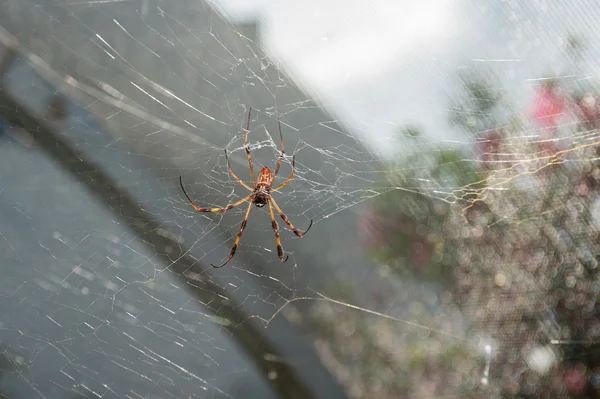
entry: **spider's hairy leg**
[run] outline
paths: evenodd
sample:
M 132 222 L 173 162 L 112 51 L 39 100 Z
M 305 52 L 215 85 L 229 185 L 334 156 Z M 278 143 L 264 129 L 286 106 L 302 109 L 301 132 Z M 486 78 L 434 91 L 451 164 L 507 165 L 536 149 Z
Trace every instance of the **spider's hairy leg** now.
M 280 120 L 278 118 L 278 126 L 280 135 L 281 149 L 281 153 L 278 159 L 278 160 L 271 183 L 271 185 L 274 181 L 278 173 L 285 154 L 284 142 L 283 139 Z
M 214 268 L 220 268 L 224 266 L 231 260 L 235 253 L 237 249 L 240 240 L 247 223 L 251 209 L 253 204 L 252 201 L 250 201 L 244 218 L 241 224 L 240 229 L 237 236 L 233 246 L 232 247 L 229 255 L 227 260 L 225 262 L 218 266 L 211 264 Z
M 271 220 L 276 239 L 278 256 L 282 262 L 286 262 L 288 260 L 289 256 L 284 257 L 283 246 L 282 248 L 280 237 L 277 221 L 276 223 L 273 210 L 273 208 L 271 204 L 271 200 L 268 201 L 268 202 L 270 213 Z
M 289 184 L 294 177 L 295 175 L 295 154 L 292 158 L 292 171 L 290 176 L 286 181 L 276 188 L 271 190 L 271 192 L 277 191 L 283 188 Z
M 244 202 L 250 200 L 253 194 L 251 194 L 240 200 L 236 202 L 221 208 L 201 208 L 194 204 L 194 203 L 188 195 L 184 188 L 182 181 L 182 177 L 180 175 L 180 185 L 184 194 L 190 203 L 196 211 L 204 213 L 208 212 L 215 213 L 222 213 L 227 211 L 239 205 Z
M 249 149 L 248 143 L 249 127 L 251 119 L 251 115 L 252 107 L 249 107 L 248 117 L 245 131 L 247 132 L 245 134 L 244 147 L 247 155 L 249 166 L 251 176 L 252 180 L 252 185 L 255 186 L 256 184 L 255 177 L 252 160 Z
M 235 174 L 232 169 L 228 156 L 227 149 L 224 150 L 228 166 L 229 172 L 235 179 L 237 182 L 250 191 L 255 191 L 251 188 L 246 184 L 238 177 Z
M 309 231 L 313 223 L 312 219 L 311 218 L 310 223 L 307 229 L 303 232 L 302 233 L 296 228 L 294 226 L 289 220 L 287 216 L 283 213 L 281 209 L 277 204 L 271 196 L 269 203 L 272 203 L 275 208 L 280 216 L 283 220 L 290 228 L 294 233 L 297 236 L 301 238 L 302 237 Z

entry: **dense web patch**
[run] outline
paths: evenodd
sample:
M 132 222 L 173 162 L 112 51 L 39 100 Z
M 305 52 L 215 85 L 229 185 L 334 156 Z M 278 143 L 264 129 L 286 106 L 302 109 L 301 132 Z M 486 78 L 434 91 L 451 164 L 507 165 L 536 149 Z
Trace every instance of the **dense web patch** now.
M 262 52 L 255 24 L 233 25 L 205 2 L 129 1 L 125 2 L 7 1 L 0 25 L 18 40 L 18 47 L 3 74 L 3 110 L 11 116 L 1 143 L 0 205 L 9 211 L 0 223 L 0 248 L 7 265 L 0 287 L 0 302 L 9 310 L 0 316 L 0 341 L 14 379 L 5 388 L 7 396 L 26 389 L 42 397 L 245 397 L 285 397 L 285 384 L 267 384 L 285 375 L 281 368 L 302 363 L 299 380 L 319 375 L 321 363 L 338 378 L 349 397 L 423 397 L 481 389 L 490 394 L 506 391 L 500 382 L 514 375 L 495 371 L 492 358 L 502 365 L 518 363 L 514 356 L 547 338 L 550 342 L 597 342 L 597 324 L 582 336 L 561 331 L 552 315 L 535 321 L 538 329 L 520 321 L 560 300 L 552 290 L 558 284 L 563 292 L 582 282 L 581 264 L 595 270 L 594 233 L 581 227 L 594 225 L 596 200 L 584 199 L 595 188 L 598 134 L 592 83 L 580 96 L 559 96 L 541 81 L 530 82 L 545 103 L 532 114 L 511 103 L 491 72 L 479 80 L 465 81 L 456 73 L 460 93 L 439 91 L 450 111 L 448 129 L 464 133 L 459 140 L 432 139 L 417 128 L 400 126 L 394 133 L 401 149 L 385 157 L 373 151 L 384 138 L 365 138 L 366 128 L 355 125 L 309 97 L 321 94 L 292 80 L 279 63 Z M 256 173 L 263 166 L 274 168 L 280 153 L 278 123 L 280 119 L 287 152 L 276 185 L 290 176 L 292 155 L 296 165 L 294 181 L 273 196 L 296 227 L 303 229 L 313 220 L 312 231 L 300 240 L 279 220 L 282 243 L 290 262 L 280 263 L 267 208 L 254 209 L 234 259 L 218 272 L 208 266 L 225 260 L 245 213 L 244 204 L 222 214 L 195 213 L 179 187 L 179 175 L 195 205 L 220 208 L 248 194 L 229 174 L 223 149 L 228 151 L 235 174 L 251 185 L 243 128 L 249 106 L 254 109 L 248 136 Z M 426 363 L 445 371 L 417 389 L 409 389 L 411 365 Z M 483 61 L 494 61 L 492 71 L 511 76 L 516 58 L 473 59 L 466 68 L 475 75 Z M 317 338 L 312 344 L 286 345 L 299 337 L 294 326 L 308 326 Z M 450 277 L 453 289 L 434 279 L 415 282 L 402 273 L 416 269 L 416 274 Z M 548 277 L 551 266 L 573 261 L 561 284 Z M 581 86 L 578 76 L 559 80 L 564 87 Z M 580 177 L 574 191 L 562 190 L 572 179 L 571 172 Z M 544 249 L 554 241 L 559 248 L 552 259 Z M 269 345 L 256 338 L 254 326 L 262 328 Z M 570 222 L 562 231 L 547 215 Z M 503 234 L 524 239 L 498 244 Z M 584 303 L 593 286 L 572 300 Z M 411 242 L 398 254 L 393 245 Z M 541 348 L 552 359 L 555 349 Z M 516 265 L 535 265 L 525 272 Z

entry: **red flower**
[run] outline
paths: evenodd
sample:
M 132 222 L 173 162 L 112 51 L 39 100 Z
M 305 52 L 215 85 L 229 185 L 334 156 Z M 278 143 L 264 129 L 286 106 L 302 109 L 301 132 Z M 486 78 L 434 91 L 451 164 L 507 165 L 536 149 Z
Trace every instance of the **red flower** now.
M 566 100 L 557 91 L 553 85 L 545 85 L 538 88 L 534 101 L 534 107 L 532 115 L 541 126 L 547 129 L 554 129 L 557 125 L 560 119 L 565 113 L 567 106 Z
M 587 381 L 585 373 L 581 368 L 573 368 L 573 369 L 566 371 L 563 377 L 563 382 L 565 386 L 571 394 L 575 395 L 579 395 L 583 393 L 586 387 Z
M 566 98 L 560 94 L 558 90 L 554 84 L 546 84 L 538 87 L 534 100 L 534 105 L 532 115 L 536 121 L 545 131 L 537 145 L 540 155 L 553 155 L 561 150 L 552 140 L 552 136 L 560 120 L 566 112 L 568 103 Z

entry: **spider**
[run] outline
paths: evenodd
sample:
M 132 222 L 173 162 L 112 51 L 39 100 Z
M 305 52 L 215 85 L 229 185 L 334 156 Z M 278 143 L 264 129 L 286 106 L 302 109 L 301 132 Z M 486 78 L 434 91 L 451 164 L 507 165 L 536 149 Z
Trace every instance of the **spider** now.
M 223 213 L 249 200 L 249 204 L 235 241 L 226 261 L 218 266 L 211 264 L 212 267 L 219 268 L 225 266 L 233 257 L 237 249 L 238 245 L 247 223 L 253 203 L 256 207 L 261 208 L 268 204 L 270 215 L 273 230 L 275 234 L 278 256 L 282 262 L 286 262 L 290 256 L 284 257 L 284 252 L 281 243 L 278 224 L 275 220 L 273 207 L 295 235 L 301 238 L 309 231 L 312 225 L 312 218 L 308 227 L 304 232 L 300 232 L 289 220 L 271 196 L 272 192 L 278 191 L 288 185 L 294 176 L 295 154 L 292 158 L 292 171 L 290 177 L 283 183 L 275 188 L 271 188 L 280 169 L 285 152 L 283 139 L 280 122 L 278 122 L 281 144 L 281 153 L 278 159 L 274 172 L 266 165 L 260 170 L 257 183 L 255 180 L 253 165 L 249 149 L 248 142 L 249 128 L 252 108 L 250 106 L 245 132 L 244 147 L 248 158 L 249 170 L 251 174 L 253 189 L 236 176 L 231 167 L 226 148 L 225 153 L 229 172 L 240 185 L 251 191 L 251 194 L 236 202 L 221 208 L 201 208 L 195 205 L 184 189 L 181 175 L 180 178 L 180 184 L 184 194 L 190 203 L 197 212 Z

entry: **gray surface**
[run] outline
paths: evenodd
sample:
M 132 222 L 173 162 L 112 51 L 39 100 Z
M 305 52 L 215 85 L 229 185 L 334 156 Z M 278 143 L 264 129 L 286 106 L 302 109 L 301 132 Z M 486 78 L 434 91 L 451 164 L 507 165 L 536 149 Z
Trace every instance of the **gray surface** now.
M 174 396 L 220 397 L 220 390 L 234 397 L 268 397 L 264 374 L 260 376 L 202 308 L 202 304 L 184 294 L 181 281 L 171 278 L 152 250 L 148 251 L 140 240 L 125 231 L 118 217 L 129 217 L 116 209 L 107 214 L 98 203 L 34 150 L 24 150 L 9 140 L 2 147 L 13 155 L 3 157 L 2 187 L 13 187 L 5 209 L 29 222 L 0 228 L 5 237 L 6 250 L 21 266 L 10 270 L 5 289 L 3 342 L 24 359 L 22 378 L 7 378 L 6 392 L 28 396 L 35 390 L 48 397 L 63 397 L 63 393 L 92 391 L 121 397 L 128 392 L 157 397 Z M 109 116 L 115 112 L 94 99 L 80 98 L 86 109 L 71 104 L 67 119 L 60 122 L 46 121 L 87 157 L 93 160 L 145 209 L 164 223 L 164 230 L 180 237 L 184 246 L 203 263 L 216 262 L 227 253 L 241 214 L 226 215 L 226 219 L 218 224 L 192 213 L 179 190 L 176 177 L 182 172 L 194 198 L 224 200 L 208 181 L 211 169 L 223 171 L 221 149 L 237 132 L 243 109 L 211 111 L 215 116 L 224 111 L 229 123 L 193 121 L 201 128 L 194 132 L 213 144 L 203 147 L 169 134 L 124 114 Z M 283 243 L 294 259 L 283 267 L 261 249 L 274 247 L 266 213 L 255 211 L 252 221 L 263 220 L 247 230 L 242 247 L 231 267 L 213 273 L 209 268 L 205 275 L 231 290 L 230 297 L 252 313 L 269 318 L 283 302 L 279 298 L 292 298 L 328 282 L 329 272 L 322 260 L 339 262 L 352 255 L 336 252 L 335 240 L 344 241 L 344 222 L 314 228 L 301 245 L 286 238 Z M 336 397 L 329 387 L 331 377 L 318 368 L 300 340 L 287 332 L 280 316 L 264 333 L 283 347 L 284 361 L 303 371 L 305 382 L 324 397 Z M 6 91 L 24 105 L 23 111 L 47 119 L 47 101 L 57 89 L 38 77 L 21 58 L 5 78 Z M 303 129 L 302 139 L 318 148 L 341 143 L 321 133 L 327 128 L 315 128 L 316 121 L 326 120 L 319 110 L 307 104 L 287 122 Z M 41 35 L 48 48 L 38 54 L 52 64 L 51 40 L 68 38 L 70 50 L 90 41 L 81 30 L 62 36 Z M 278 200 L 288 214 L 297 216 L 326 196 L 318 194 L 297 203 L 291 195 Z M 66 60 L 61 73 L 74 66 L 96 79 L 98 69 L 89 64 L 95 57 L 82 51 L 77 59 Z M 307 149 L 298 158 L 300 164 L 311 162 L 324 173 L 318 153 Z M 276 98 L 299 102 L 301 94 L 290 85 Z M 120 73 L 103 76 L 133 98 L 137 93 L 119 82 Z M 160 352 L 165 358 L 148 362 L 138 350 Z M 235 77 L 229 76 L 230 82 L 217 90 L 220 95 L 245 85 L 234 85 Z M 296 148 L 297 134 L 293 129 L 286 140 L 288 150 Z M 100 24 L 97 31 L 108 38 L 114 27 Z M 160 114 L 146 98 L 137 99 L 153 114 Z M 91 281 L 72 271 L 78 266 L 90 273 Z M 345 201 L 339 197 L 329 204 L 330 213 Z M 234 267 L 250 263 L 254 275 Z M 168 119 L 179 123 L 187 110 L 181 106 L 177 118 Z M 140 291 L 149 279 L 156 292 Z M 89 110 L 105 119 L 102 124 L 90 117 Z M 294 222 L 301 228 L 308 220 L 295 217 Z M 30 195 L 18 206 L 13 205 L 26 193 Z M 260 108 L 260 94 L 250 104 Z M 49 11 L 29 6 L 27 12 Z M 91 14 L 90 21 L 96 24 L 99 14 Z M 246 166 L 236 153 L 238 168 Z M 345 220 L 348 227 L 353 227 L 354 217 Z M 184 96 L 185 87 L 173 91 Z M 136 58 L 135 51 L 128 51 L 131 60 Z M 138 342 L 128 342 L 126 332 Z M 67 20 L 57 27 L 71 27 Z M 147 70 L 141 75 L 149 77 L 153 70 Z M 181 365 L 194 375 L 181 371 Z M 205 89 L 195 87 L 194 94 Z M 257 155 L 257 164 L 265 162 Z M 82 325 L 91 331 L 80 331 Z
M 74 157 L 64 150 L 70 145 L 60 138 L 61 143 L 50 137 L 54 132 L 30 122 L 22 122 L 32 127 L 29 131 L 42 146 L 67 170 L 71 171 L 84 186 L 98 194 L 98 187 L 104 187 L 97 199 L 110 206 L 121 229 L 126 226 L 137 231 L 141 239 L 126 238 L 129 262 L 115 261 L 114 256 L 106 258 L 115 266 L 129 268 L 141 264 L 136 270 L 141 275 L 129 276 L 125 273 L 112 276 L 113 269 L 109 267 L 109 279 L 114 278 L 124 285 L 122 290 L 110 283 L 107 287 L 119 292 L 141 287 L 150 290 L 156 286 L 158 292 L 148 296 L 171 314 L 176 315 L 180 312 L 192 312 L 203 321 L 228 323 L 227 331 L 233 335 L 233 341 L 240 343 L 262 368 L 264 378 L 266 373 L 278 372 L 277 377 L 272 382 L 285 397 L 337 397 L 343 394 L 320 365 L 305 340 L 280 317 L 274 320 L 267 329 L 257 325 L 259 337 L 250 329 L 250 314 L 269 316 L 273 314 L 276 303 L 269 299 L 276 291 L 271 277 L 261 276 L 260 286 L 245 274 L 233 269 L 224 274 L 222 279 L 210 276 L 207 269 L 196 266 L 196 261 L 187 254 L 179 258 L 177 252 L 189 251 L 182 246 L 178 251 L 171 241 L 156 240 L 155 223 L 149 222 L 144 214 L 132 209 L 128 199 L 120 196 L 117 186 L 103 183 L 110 176 L 104 176 L 80 160 L 84 153 Z M 69 135 L 85 138 L 90 132 L 84 129 L 95 124 L 84 110 L 71 104 L 71 118 L 77 119 L 82 129 L 69 125 Z M 140 167 L 126 154 L 114 151 L 95 158 L 133 171 Z M 26 65 L 17 61 L 7 75 L 12 81 L 32 82 L 32 75 Z M 147 180 L 148 200 L 154 201 L 163 195 L 153 178 L 142 172 L 139 177 Z M 53 233 L 52 238 L 61 242 L 80 241 L 72 235 L 84 230 L 84 226 L 77 231 L 69 229 Z M 108 232 L 106 238 L 102 229 L 98 231 L 91 229 L 95 232 L 86 235 L 84 240 L 92 242 L 95 236 L 120 244 L 122 237 Z M 96 269 L 95 264 L 88 265 L 87 260 L 81 262 L 82 267 L 91 267 L 91 272 L 83 273 L 94 280 L 107 278 L 104 269 Z M 204 225 L 201 230 L 208 231 L 201 239 L 206 246 L 216 247 L 221 240 Z M 188 291 L 193 295 L 183 306 L 177 301 L 171 303 L 172 290 Z M 20 98 L 27 104 L 27 98 L 48 97 L 49 93 L 44 92 L 45 84 L 39 82 L 33 86 L 37 89 L 37 94 Z M 142 251 L 132 248 L 130 242 L 150 245 L 150 256 L 146 256 Z M 175 316 L 167 327 L 175 331 L 189 328 L 180 324 Z M 172 368 L 180 368 L 174 361 L 178 355 L 169 353 L 163 359 Z M 164 248 L 176 263 L 163 264 L 165 257 L 159 248 Z M 300 381 L 289 372 L 296 374 L 313 393 L 302 393 L 304 389 L 297 385 Z M 96 146 L 102 140 L 98 137 L 108 137 L 107 132 L 95 131 Z M 26 119 L 28 113 L 23 109 L 9 114 Z M 217 384 L 208 388 L 208 395 L 223 391 Z M 83 364 L 94 370 L 99 366 L 99 362 L 93 360 Z M 11 111 L 16 107 L 5 101 L 2 106 Z M 189 233 L 178 237 L 182 242 L 189 241 Z M 205 302 L 212 310 L 197 310 Z M 161 294 L 164 290 L 163 284 L 168 284 L 167 297 Z M 200 291 L 188 288 L 198 282 Z M 203 384 L 206 376 L 193 377 Z M 139 310 L 134 306 L 125 305 L 131 312 Z M 233 306 L 239 306 L 240 310 L 233 312 L 228 310 Z M 23 136 L 13 132 L 10 136 L 18 138 Z M 237 398 L 240 394 L 235 391 L 229 393 Z M 168 232 L 166 222 L 161 230 Z M 51 199 L 48 203 L 51 208 L 55 202 Z M 222 319 L 212 319 L 214 313 Z M 285 364 L 277 359 L 286 358 Z M 211 336 L 210 331 L 201 335 Z M 167 280 L 158 279 L 167 275 Z M 199 333 L 193 327 L 192 333 Z M 268 360 L 273 354 L 275 360 Z M 35 109 L 35 104 L 31 104 L 31 109 Z M 60 254 L 52 258 L 60 259 Z M 265 345 L 264 340 L 272 342 Z M 227 350 L 218 346 L 218 350 Z M 191 274 L 198 274 L 195 279 Z
M 237 349 L 223 329 L 206 317 L 202 305 L 187 295 L 167 273 L 156 273 L 164 267 L 152 261 L 155 255 L 119 224 L 117 220 L 38 150 L 26 148 L 6 137 L 0 144 L 0 207 L 2 214 L 0 229 L 3 276 L 0 286 L 0 341 L 23 359 L 20 376 L 12 374 L 4 378 L 0 391 L 10 397 L 76 397 L 75 392 L 91 398 L 90 390 L 106 397 L 122 398 L 128 395 L 153 398 L 166 397 L 275 397 L 247 357 Z M 152 278 L 152 284 L 141 283 Z
M 236 185 L 227 177 L 222 149 L 229 144 L 236 173 L 246 180 L 248 174 L 240 139 L 240 130 L 247 105 L 256 108 L 252 139 L 256 142 L 266 140 L 265 128 L 276 135 L 276 121 L 258 112 L 277 110 L 283 117 L 287 153 L 297 152 L 298 177 L 289 188 L 293 195 L 280 194 L 278 202 L 300 228 L 307 226 L 311 217 L 318 223 L 304 240 L 288 239 L 287 230 L 283 235 L 285 248 L 295 256 L 300 253 L 334 260 L 334 264 L 343 265 L 350 261 L 367 262 L 335 249 L 353 237 L 356 215 L 347 212 L 335 214 L 338 209 L 356 204 L 363 193 L 359 188 L 369 183 L 369 172 L 379 168 L 370 155 L 297 88 L 261 54 L 257 45 L 238 36 L 238 32 L 201 2 L 149 2 L 149 14 L 142 19 L 138 3 L 123 2 L 109 4 L 35 7 L 15 1 L 10 3 L 13 17 L 0 22 L 18 36 L 25 48 L 30 49 L 63 74 L 69 74 L 87 82 L 104 82 L 117 89 L 149 113 L 187 130 L 201 138 L 202 143 L 192 142 L 107 106 L 96 98 L 83 95 L 79 99 L 88 111 L 98 115 L 113 136 L 106 144 L 87 138 L 69 135 L 81 149 L 99 157 L 114 150 L 111 143 L 118 141 L 119 148 L 130 148 L 129 159 L 142 161 L 159 176 L 159 183 L 167 192 L 162 202 L 142 199 L 148 190 L 137 171 L 109 163 L 104 164 L 145 207 L 157 207 L 162 218 L 202 236 L 191 221 L 181 217 L 197 217 L 183 203 L 177 180 L 182 173 L 192 196 L 205 203 L 219 204 L 232 198 L 227 196 Z M 252 222 L 243 239 L 246 246 L 273 249 L 273 240 L 263 228 L 254 231 Z M 160 96 L 150 88 L 150 80 L 162 85 L 215 120 L 210 119 L 178 101 Z M 328 274 L 326 269 L 312 261 L 298 262 L 315 283 Z M 225 215 L 219 228 L 226 227 L 230 236 L 237 233 L 242 210 Z M 274 165 L 274 150 L 253 151 L 256 165 Z M 276 259 L 269 261 L 267 251 L 260 250 L 260 263 L 255 266 L 270 274 L 274 267 L 281 270 Z M 125 61 L 108 57 L 96 35 L 100 36 L 125 56 Z M 231 245 L 229 241 L 210 255 L 210 262 L 216 263 L 224 257 Z M 27 98 L 35 97 L 37 88 L 27 82 L 15 92 Z M 174 111 L 169 111 L 134 87 L 132 82 L 152 93 Z M 35 34 L 15 22 L 24 19 L 40 22 Z M 251 218 L 268 224 L 268 213 L 255 210 Z M 319 219 L 334 213 L 335 223 L 322 223 Z M 114 18 L 137 40 L 132 39 L 116 26 Z M 201 253 L 210 251 L 199 243 L 195 246 Z M 156 31 L 176 45 L 172 46 L 158 36 Z M 55 25 L 41 22 L 56 19 Z M 289 173 L 288 165 L 282 171 L 282 175 Z M 191 129 L 184 119 L 198 128 Z M 341 157 L 331 159 L 337 151 Z M 161 57 L 154 56 L 148 48 Z

